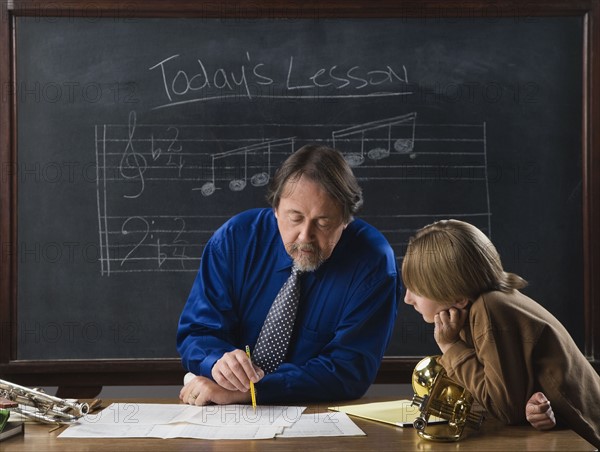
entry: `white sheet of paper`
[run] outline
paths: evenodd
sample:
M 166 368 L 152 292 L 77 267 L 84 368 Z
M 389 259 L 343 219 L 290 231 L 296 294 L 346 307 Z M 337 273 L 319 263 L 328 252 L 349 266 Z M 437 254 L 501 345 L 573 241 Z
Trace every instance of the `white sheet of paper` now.
M 341 436 L 364 436 L 365 434 L 344 412 L 326 412 L 325 413 L 303 414 L 299 420 L 292 426 L 284 429 L 283 433 L 276 435 L 280 437 L 290 438 L 295 437 Z
M 272 426 L 246 426 L 231 428 L 199 425 L 195 424 L 119 424 L 113 425 L 109 428 L 107 424 L 74 424 L 60 434 L 58 438 L 187 438 L 213 440 L 224 439 L 240 440 L 247 439 L 271 439 L 283 431 L 284 427 Z
M 273 438 L 287 427 L 291 426 L 300 419 L 305 407 L 268 406 L 258 406 L 256 412 L 249 405 L 216 405 L 197 407 L 181 404 L 159 404 L 115 403 L 96 414 L 86 416 L 60 434 L 58 438 L 95 438 L 140 437 L 173 438 L 180 437 L 204 439 L 260 439 Z
M 234 428 L 208 426 L 193 424 L 170 424 L 166 425 L 155 425 L 152 431 L 152 435 L 161 438 L 187 438 L 217 440 L 221 439 L 242 440 L 265 439 L 271 439 L 284 430 L 284 427 L 274 426 L 237 426 Z
M 114 424 L 109 427 L 107 424 L 91 424 L 81 423 L 81 420 L 76 423 L 71 425 L 58 436 L 58 438 L 138 438 L 151 437 L 150 434 L 155 425 L 149 424 Z
M 149 424 L 190 423 L 215 426 L 236 425 L 291 426 L 298 420 L 306 407 L 286 406 L 257 406 L 256 413 L 250 405 L 225 405 L 193 406 L 182 404 L 148 404 L 126 403 L 113 403 L 99 413 L 83 417 L 80 422 L 90 424 Z
M 168 423 L 179 423 L 183 422 L 204 425 L 220 426 L 229 425 L 244 426 L 242 425 L 254 426 L 258 425 L 265 426 L 280 426 L 287 427 L 292 425 L 299 420 L 306 407 L 284 406 L 257 406 L 255 412 L 252 406 L 248 405 L 209 405 L 211 406 L 197 407 L 188 406 L 189 409 L 183 411 Z
M 101 411 L 93 414 L 89 414 L 80 419 L 78 423 L 100 425 L 125 425 L 136 424 L 153 425 L 158 423 L 163 424 L 168 423 L 173 419 L 180 415 L 186 408 L 196 408 L 201 409 L 201 407 L 192 407 L 182 404 L 156 404 L 134 403 L 113 403 Z

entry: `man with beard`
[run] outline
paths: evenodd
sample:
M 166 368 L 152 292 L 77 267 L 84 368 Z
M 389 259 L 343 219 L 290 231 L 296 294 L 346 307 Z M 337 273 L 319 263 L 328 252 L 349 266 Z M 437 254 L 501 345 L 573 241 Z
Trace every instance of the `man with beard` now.
M 393 251 L 383 235 L 370 225 L 353 217 L 362 204 L 362 192 L 349 166 L 338 151 L 321 145 L 307 145 L 292 154 L 277 171 L 270 185 L 267 199 L 272 207 L 247 210 L 233 217 L 216 231 L 205 247 L 197 276 L 179 322 L 177 345 L 184 367 L 189 371 L 180 394 L 181 401 L 192 405 L 246 403 L 250 401 L 250 382 L 256 383 L 256 396 L 259 403 L 285 403 L 353 399 L 361 397 L 374 380 L 394 326 L 401 285 Z M 292 268 L 299 270 L 300 296 L 290 341 L 283 362 L 267 372 L 248 358 L 244 349 L 247 344 L 254 349 L 274 299 L 290 275 Z

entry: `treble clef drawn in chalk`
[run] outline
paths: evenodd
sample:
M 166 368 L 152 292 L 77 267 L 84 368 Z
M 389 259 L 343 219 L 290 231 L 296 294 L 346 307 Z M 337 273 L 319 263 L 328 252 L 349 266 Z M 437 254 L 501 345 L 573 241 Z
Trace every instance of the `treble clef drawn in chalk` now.
M 134 149 L 134 138 L 137 120 L 135 111 L 131 111 L 129 115 L 128 126 L 128 138 L 127 145 L 122 155 L 119 166 L 120 175 L 127 180 L 140 180 L 140 187 L 137 193 L 133 195 L 122 195 L 126 198 L 137 198 L 143 193 L 145 186 L 144 176 L 143 175 L 147 168 L 147 162 L 145 157 Z
M 266 185 L 270 181 L 271 163 L 271 158 L 274 148 L 285 147 L 289 147 L 291 153 L 293 152 L 295 137 L 281 139 L 262 142 L 247 146 L 212 155 L 212 180 L 193 190 L 200 190 L 204 196 L 210 196 L 217 190 L 216 179 L 217 181 L 216 173 L 217 169 L 223 175 L 218 178 L 229 180 L 229 190 L 236 192 L 244 190 L 247 185 L 249 168 L 257 171 L 250 176 L 250 182 L 252 186 L 258 187 Z
M 416 112 L 404 115 L 357 125 L 344 129 L 332 132 L 333 148 L 340 142 L 344 142 L 344 148 L 352 151 L 342 153 L 348 164 L 353 167 L 359 166 L 364 163 L 365 154 L 372 160 L 379 160 L 389 157 L 392 150 L 402 154 L 408 154 L 414 158 L 414 147 L 416 120 Z

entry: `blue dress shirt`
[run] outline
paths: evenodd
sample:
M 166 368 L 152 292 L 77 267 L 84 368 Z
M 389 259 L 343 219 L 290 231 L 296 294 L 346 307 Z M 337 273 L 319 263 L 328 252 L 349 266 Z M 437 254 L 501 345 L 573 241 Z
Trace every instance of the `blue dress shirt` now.
M 267 375 L 256 385 L 258 403 L 282 403 L 361 398 L 374 380 L 394 327 L 401 285 L 393 250 L 380 232 L 362 220 L 356 218 L 345 229 L 331 256 L 316 271 L 303 274 L 301 278 L 301 294 L 295 326 L 286 359 L 275 372 Z M 184 367 L 195 374 L 210 378 L 213 365 L 224 353 L 249 346 L 253 348 L 273 300 L 291 272 L 292 260 L 285 250 L 272 208 L 248 210 L 230 219 L 214 233 L 204 249 L 198 273 L 180 319 L 177 337 L 177 345 Z

